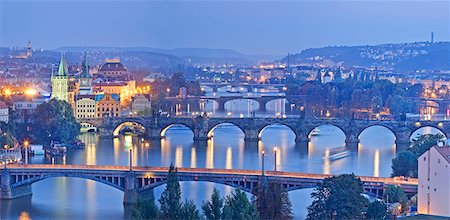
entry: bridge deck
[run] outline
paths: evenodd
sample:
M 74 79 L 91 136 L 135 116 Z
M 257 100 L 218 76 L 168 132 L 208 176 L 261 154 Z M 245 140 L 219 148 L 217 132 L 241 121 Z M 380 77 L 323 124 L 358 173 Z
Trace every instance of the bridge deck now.
M 43 164 L 21 165 L 16 164 L 12 165 L 8 165 L 8 169 L 14 172 L 43 171 L 63 172 L 74 171 L 85 171 L 89 172 L 93 171 L 116 172 L 125 172 L 129 171 L 129 166 L 115 166 L 93 165 L 72 165 L 50 164 Z M 261 176 L 261 170 L 222 169 L 194 168 L 178 168 L 179 174 L 186 174 L 209 175 L 213 174 L 220 175 L 233 175 L 240 176 L 244 175 L 251 176 Z M 315 174 L 295 172 L 273 171 L 265 171 L 265 175 L 269 177 L 304 179 L 322 179 L 333 176 L 332 175 L 322 174 Z M 418 186 L 418 180 L 414 178 L 405 179 L 401 178 L 373 177 L 365 176 L 358 176 L 364 182 L 375 182 L 396 185 L 405 185 Z M 141 167 L 137 166 L 133 167 L 133 171 L 139 173 L 160 173 L 169 171 L 167 167 Z

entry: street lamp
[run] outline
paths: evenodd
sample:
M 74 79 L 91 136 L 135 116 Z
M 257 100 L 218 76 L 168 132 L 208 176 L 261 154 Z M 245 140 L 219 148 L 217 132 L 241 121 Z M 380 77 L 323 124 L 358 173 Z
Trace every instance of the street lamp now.
M 25 150 L 24 148 L 25 152 L 25 164 L 28 164 L 28 151 L 29 141 L 27 140 L 26 139 L 23 143 Z
M 265 152 L 263 149 L 262 154 L 262 176 L 264 176 L 264 160 Z

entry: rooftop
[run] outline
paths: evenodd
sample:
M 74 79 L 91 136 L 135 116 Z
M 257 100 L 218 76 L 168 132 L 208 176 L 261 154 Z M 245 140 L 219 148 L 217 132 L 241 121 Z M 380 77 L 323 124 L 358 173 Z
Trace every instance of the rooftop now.
M 447 146 L 434 146 L 435 149 L 446 159 L 449 164 L 450 162 L 450 146 L 446 145 Z

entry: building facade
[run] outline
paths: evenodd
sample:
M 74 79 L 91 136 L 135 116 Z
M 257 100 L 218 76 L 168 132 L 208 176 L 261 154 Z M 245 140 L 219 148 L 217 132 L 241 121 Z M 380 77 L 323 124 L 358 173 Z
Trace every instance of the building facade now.
M 450 216 L 450 146 L 434 146 L 427 151 L 418 158 L 418 178 L 419 182 L 418 189 L 418 213 L 422 214 L 444 216 Z
M 51 99 L 55 98 L 59 100 L 65 101 L 69 102 L 69 81 L 67 64 L 66 63 L 63 55 L 62 54 L 57 74 L 55 75 L 52 74 L 51 78 L 52 88 L 52 94 Z
M 75 101 L 75 116 L 77 119 L 90 118 L 95 118 L 97 117 L 96 112 L 96 104 L 95 95 L 78 95 Z
M 0 102 L 0 121 L 3 122 L 8 123 L 9 121 L 9 108 L 7 104 L 5 102 L 1 101 Z
M 98 118 L 109 117 L 120 117 L 121 115 L 120 96 L 117 94 L 112 94 L 107 93 L 103 94 L 99 94 L 95 95 L 96 107 L 96 114 Z
M 151 110 L 151 103 L 150 99 L 148 95 L 138 94 L 133 97 L 131 105 L 131 111 L 135 114 L 136 114 L 147 111 L 150 112 Z

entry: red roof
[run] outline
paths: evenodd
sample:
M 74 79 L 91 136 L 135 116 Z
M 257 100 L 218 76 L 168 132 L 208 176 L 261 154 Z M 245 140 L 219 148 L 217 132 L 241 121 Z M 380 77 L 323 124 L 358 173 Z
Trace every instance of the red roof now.
M 450 146 L 446 145 L 447 146 L 434 146 L 435 149 L 446 159 L 449 164 L 450 162 Z

